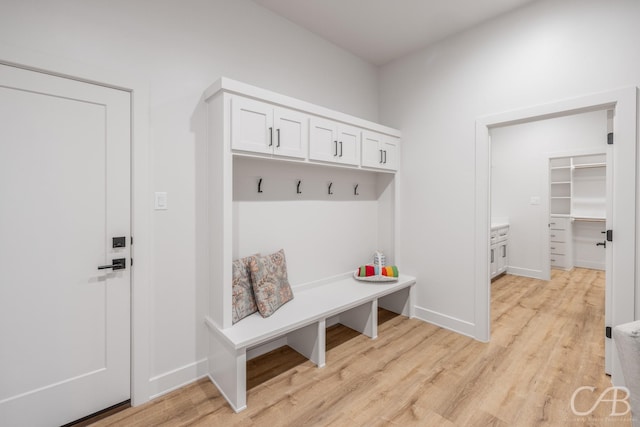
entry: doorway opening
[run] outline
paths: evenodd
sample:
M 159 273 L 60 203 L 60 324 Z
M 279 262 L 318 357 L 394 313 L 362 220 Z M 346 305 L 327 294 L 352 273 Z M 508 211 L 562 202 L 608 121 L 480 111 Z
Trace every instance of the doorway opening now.
M 476 178 L 475 277 L 476 282 L 474 327 L 476 339 L 490 341 L 490 298 L 489 259 L 491 219 L 491 137 L 490 130 L 514 124 L 532 122 L 549 118 L 569 116 L 576 114 L 602 110 L 612 110 L 614 143 L 611 160 L 615 166 L 612 176 L 612 198 L 613 212 L 610 222 L 614 237 L 611 247 L 612 267 L 608 279 L 611 283 L 612 306 L 611 315 L 611 326 L 633 321 L 635 313 L 636 293 L 636 194 L 637 182 L 636 146 L 637 98 L 636 87 L 590 95 L 479 118 L 476 123 L 476 161 L 475 174 Z M 614 347 L 612 353 L 612 380 L 615 385 L 624 384 Z
M 591 276 L 580 273 L 572 274 L 574 268 L 598 270 L 597 279 L 585 281 L 584 288 L 567 288 L 580 293 L 593 285 L 598 298 L 590 295 L 590 301 L 597 305 L 598 312 L 605 312 L 598 330 L 599 335 L 589 335 L 589 339 L 603 339 L 607 364 L 600 369 L 610 374 L 610 340 L 605 338 L 605 319 L 610 309 L 610 298 L 605 298 L 606 281 L 604 277 L 607 269 L 606 229 L 606 218 L 611 216 L 610 180 L 612 164 L 607 169 L 607 152 L 611 146 L 607 144 L 611 114 L 604 109 L 517 124 L 491 129 L 491 216 L 492 230 L 499 224 L 509 224 L 508 240 L 509 256 L 506 270 L 509 274 L 542 280 L 550 286 L 562 288 L 562 284 L 550 281 L 572 281 Z M 552 269 L 567 272 L 567 274 L 552 273 Z

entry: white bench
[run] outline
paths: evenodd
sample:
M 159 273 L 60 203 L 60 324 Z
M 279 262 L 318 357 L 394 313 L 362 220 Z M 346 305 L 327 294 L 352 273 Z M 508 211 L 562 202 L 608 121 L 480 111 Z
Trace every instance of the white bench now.
M 377 337 L 377 314 L 378 306 L 409 317 L 414 317 L 414 277 L 400 275 L 398 282 L 363 282 L 355 280 L 351 275 L 344 275 L 311 285 L 294 287 L 294 299 L 284 305 L 268 318 L 262 318 L 258 312 L 225 329 L 221 329 L 207 316 L 205 321 L 210 330 L 209 367 L 209 377 L 237 413 L 246 408 L 246 370 L 247 352 L 276 339 L 285 337 L 287 345 L 306 357 L 320 367 L 325 366 L 325 332 L 328 320 L 340 323 L 373 339 Z

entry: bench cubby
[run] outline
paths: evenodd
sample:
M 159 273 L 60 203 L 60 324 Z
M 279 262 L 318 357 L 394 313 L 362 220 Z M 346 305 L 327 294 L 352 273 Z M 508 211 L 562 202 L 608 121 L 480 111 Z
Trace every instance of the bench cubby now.
M 214 356 L 210 361 L 210 376 L 235 411 L 240 411 L 246 408 L 246 370 L 247 352 L 260 346 L 282 338 L 279 342 L 287 345 L 320 367 L 325 366 L 325 334 L 328 318 L 337 319 L 337 323 L 344 325 L 373 339 L 377 338 L 377 316 L 379 304 L 389 310 L 413 318 L 413 292 L 415 281 L 413 277 L 401 275 L 397 282 L 375 283 L 359 282 L 348 274 L 317 286 L 294 288 L 294 299 L 283 306 L 268 318 L 262 318 L 257 312 L 226 329 L 219 329 L 210 318 L 205 319 L 211 333 L 210 350 Z

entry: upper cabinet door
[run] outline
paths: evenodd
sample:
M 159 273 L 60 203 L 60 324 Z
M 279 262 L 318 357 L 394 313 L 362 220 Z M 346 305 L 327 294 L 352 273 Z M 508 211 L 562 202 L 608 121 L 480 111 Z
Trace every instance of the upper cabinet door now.
M 397 170 L 398 166 L 398 139 L 391 137 L 387 137 L 383 140 L 381 148 L 383 151 L 383 167 L 388 170 Z
M 338 130 L 338 159 L 340 163 L 352 165 L 359 165 L 360 160 L 361 132 L 359 128 L 343 125 L 339 125 Z
M 307 158 L 309 131 L 308 124 L 309 120 L 307 115 L 296 111 L 278 107 L 274 109 L 274 154 L 284 156 L 299 158 Z
M 342 124 L 329 120 L 312 117 L 310 121 L 310 144 L 309 159 L 356 166 L 359 165 L 361 136 L 361 129 L 355 127 Z
M 384 155 L 381 148 L 382 140 L 382 135 L 371 132 L 363 132 L 362 141 L 362 160 L 361 165 L 364 167 L 383 168 Z
M 390 170 L 394 171 L 398 169 L 398 138 L 373 132 L 362 132 L 362 167 Z
M 337 161 L 338 152 L 337 129 L 335 122 L 315 117 L 311 117 L 310 122 L 310 137 L 309 158 L 312 160 L 326 161 L 333 162 Z
M 398 157 L 398 139 L 393 137 L 373 132 L 363 132 L 362 141 L 362 161 L 361 165 L 364 167 L 397 171 Z
M 262 102 L 240 97 L 233 97 L 231 101 L 231 147 L 235 150 L 249 151 L 259 153 L 269 154 L 273 152 L 274 137 L 273 120 L 273 106 Z

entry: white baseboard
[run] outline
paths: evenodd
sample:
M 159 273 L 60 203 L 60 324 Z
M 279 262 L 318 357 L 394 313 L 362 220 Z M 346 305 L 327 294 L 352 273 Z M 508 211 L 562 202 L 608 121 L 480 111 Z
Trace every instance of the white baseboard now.
M 152 377 L 149 381 L 149 398 L 154 399 L 184 386 L 202 378 L 208 376 L 208 359 L 204 358 L 195 362 L 162 374 Z
M 574 266 L 577 267 L 590 269 L 601 270 L 606 270 L 606 266 L 605 263 L 599 262 L 595 262 L 587 260 L 576 260 Z
M 538 270 L 529 269 L 509 266 L 507 269 L 507 274 L 537 279 L 542 280 L 547 280 L 544 276 L 542 271 Z
M 446 315 L 424 308 L 416 306 L 415 309 L 415 318 L 461 334 L 472 338 L 477 339 L 474 334 L 475 333 L 476 327 L 474 323 L 469 322 Z

